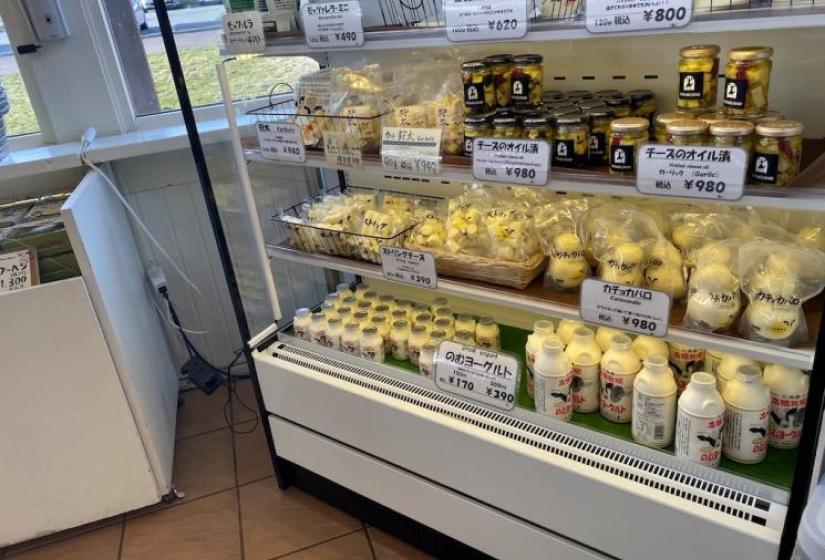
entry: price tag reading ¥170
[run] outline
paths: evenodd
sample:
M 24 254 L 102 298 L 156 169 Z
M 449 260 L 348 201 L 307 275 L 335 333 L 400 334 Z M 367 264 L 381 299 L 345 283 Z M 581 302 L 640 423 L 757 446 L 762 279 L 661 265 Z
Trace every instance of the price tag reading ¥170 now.
M 435 176 L 440 176 L 442 128 L 424 128 L 384 127 L 381 132 L 381 152 L 383 169 L 389 173 Z
M 523 38 L 528 32 L 528 17 L 527 0 L 443 0 L 448 40 L 454 42 L 501 40 L 511 40 Z
M 438 281 L 434 259 L 431 253 L 395 247 L 381 247 L 381 259 L 383 274 L 386 279 L 415 285 L 419 287 L 433 289 L 437 288 Z
M 30 287 L 36 283 L 37 273 L 35 250 L 23 250 L 0 254 L 0 293 L 26 288 Z
M 436 355 L 434 379 L 437 386 L 445 391 L 475 400 L 482 403 L 506 410 L 510 410 L 514 408 L 520 374 L 518 358 L 513 355 L 495 352 L 473 347 L 468 347 L 452 341 L 444 341 L 440 345 Z
M 501 182 L 534 186 L 545 186 L 548 181 L 550 164 L 549 149 L 547 142 L 540 140 L 526 140 L 483 138 L 478 138 L 474 140 L 473 155 L 473 177 L 479 180 Z
M 668 28 L 679 28 L 688 25 L 692 18 L 693 4 L 692 0 L 586 0 L 586 29 L 592 33 L 605 33 L 648 30 Z
M 264 52 L 265 44 L 262 16 L 259 11 L 246 11 L 227 14 L 223 16 L 223 25 L 226 49 L 233 54 Z
M 362 9 L 359 1 L 351 0 L 347 1 L 315 3 L 303 3 L 302 10 L 302 19 L 307 43 L 310 48 L 322 49 L 356 47 L 363 45 L 364 41 L 364 34 L 362 20 Z
M 698 198 L 716 200 L 738 200 L 743 196 L 748 157 L 747 152 L 741 148 L 731 147 L 687 146 L 682 147 L 670 145 L 648 144 L 639 148 L 637 172 L 637 190 L 645 194 Z
M 266 159 L 303 163 L 306 159 L 305 149 L 299 125 L 287 123 L 257 123 L 256 128 L 262 157 Z
M 580 292 L 580 315 L 583 321 L 652 336 L 663 337 L 667 335 L 671 304 L 670 298 L 667 293 L 644 288 L 606 282 L 588 277 L 583 283 Z

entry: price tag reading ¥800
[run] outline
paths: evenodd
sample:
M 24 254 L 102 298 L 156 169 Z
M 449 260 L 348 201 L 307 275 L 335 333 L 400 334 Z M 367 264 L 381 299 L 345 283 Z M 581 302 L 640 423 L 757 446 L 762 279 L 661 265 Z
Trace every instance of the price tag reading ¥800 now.
M 359 1 L 351 0 L 347 1 L 315 3 L 304 3 L 302 7 L 302 19 L 307 43 L 310 48 L 326 49 L 335 48 L 360 47 L 364 42 L 364 34 L 362 20 L 362 9 Z
M 381 150 L 383 169 L 390 173 L 436 176 L 440 176 L 442 128 L 424 128 L 384 127 L 381 132 L 382 145 Z
M 27 249 L 23 250 L 0 254 L 0 293 L 5 292 L 12 291 L 29 287 L 36 283 L 36 258 L 33 251 Z
M 586 29 L 592 33 L 606 33 L 683 27 L 689 24 L 692 18 L 693 0 L 586 0 Z
M 472 347 L 467 347 L 453 341 L 444 341 L 440 345 L 436 355 L 434 379 L 437 386 L 443 390 L 506 410 L 512 410 L 515 405 L 519 376 L 519 361 L 516 356 Z
M 612 283 L 590 278 L 583 282 L 580 293 L 580 315 L 583 321 L 652 336 L 663 337 L 667 335 L 671 304 L 670 297 L 667 293 L 633 286 Z
M 256 128 L 262 157 L 267 159 L 303 163 L 306 159 L 305 149 L 299 125 L 287 123 L 257 123 Z
M 482 138 L 478 138 L 474 140 L 473 155 L 473 177 L 479 180 L 512 183 L 533 186 L 544 186 L 548 182 L 550 162 L 548 142 L 540 140 L 525 140 Z
M 419 287 L 433 289 L 437 288 L 437 276 L 434 258 L 430 253 L 396 247 L 381 247 L 381 259 L 383 274 L 386 279 L 412 284 Z
M 648 144 L 640 147 L 637 170 L 637 188 L 641 193 L 718 200 L 738 200 L 743 196 L 748 157 L 747 152 L 741 148 L 732 147 L 688 146 L 681 147 L 669 145 Z
M 455 42 L 501 40 L 511 40 L 523 38 L 528 32 L 528 17 L 527 0 L 443 0 L 448 40 Z
M 223 26 L 226 46 L 229 51 L 234 54 L 263 52 L 265 45 L 265 40 L 261 13 L 257 11 L 246 11 L 226 14 L 223 19 Z

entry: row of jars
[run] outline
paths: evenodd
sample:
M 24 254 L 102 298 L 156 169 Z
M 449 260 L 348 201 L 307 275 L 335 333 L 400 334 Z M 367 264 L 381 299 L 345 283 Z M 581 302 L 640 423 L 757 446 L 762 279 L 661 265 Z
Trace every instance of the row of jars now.
M 464 94 L 465 115 L 488 113 L 498 108 L 521 107 L 536 107 L 541 103 L 543 88 L 543 56 L 536 54 L 525 54 L 521 55 L 499 54 L 482 59 L 466 61 L 461 65 Z

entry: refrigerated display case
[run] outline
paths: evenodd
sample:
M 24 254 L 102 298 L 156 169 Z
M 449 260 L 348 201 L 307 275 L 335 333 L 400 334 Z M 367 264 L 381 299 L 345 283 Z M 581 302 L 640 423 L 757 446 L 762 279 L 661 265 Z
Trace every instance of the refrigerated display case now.
M 804 275 L 815 285 L 825 280 L 817 269 L 821 246 L 790 265 L 798 245 L 816 246 L 825 215 L 825 109 L 819 94 L 825 85 L 825 5 L 817 2 L 694 4 L 693 20 L 686 27 L 605 34 L 589 33 L 584 21 L 585 4 L 563 2 L 563 13 L 542 17 L 536 5 L 529 9 L 529 29 L 520 41 L 449 42 L 443 24 L 443 5 L 431 4 L 432 14 L 365 30 L 363 45 L 321 52 L 308 46 L 301 33 L 266 32 L 262 56 L 311 55 L 325 68 L 311 79 L 322 82 L 334 69 L 371 67 L 381 86 L 375 106 L 359 97 L 360 110 L 347 114 L 301 113 L 301 82 L 294 93 L 273 88 L 273 95 L 243 113 L 234 103 L 226 69 L 232 58 L 217 67 L 231 134 L 229 146 L 202 152 L 196 134 L 191 135 L 207 198 L 213 197 L 216 227 L 232 273 L 240 321 L 246 321 L 257 393 L 281 485 L 296 484 L 399 534 L 444 558 L 480 553 L 499 558 L 698 558 L 790 558 L 803 509 L 819 475 L 823 451 L 820 435 L 825 387 L 821 286 L 803 306 L 807 336 L 783 343 L 738 327 L 749 293 L 732 288 L 742 303 L 729 324 L 713 329 L 690 320 L 685 295 L 676 289 L 663 338 L 670 346 L 671 367 L 713 370 L 719 355 L 737 355 L 757 362 L 810 372 L 808 400 L 798 448 L 769 447 L 762 461 L 751 465 L 724 457 L 715 468 L 677 458 L 672 444 L 659 449 L 635 443 L 630 423 L 613 423 L 597 412 L 574 412 L 566 422 L 537 412 L 524 348 L 535 320 L 582 321 L 582 302 L 579 289 L 563 289 L 545 277 L 547 251 L 534 250 L 536 229 L 493 258 L 457 241 L 453 251 L 412 243 L 426 219 L 441 220 L 447 237 L 450 219 L 427 208 L 459 206 L 477 191 L 471 156 L 448 151 L 449 124 L 442 123 L 442 152 L 384 158 L 377 144 L 395 120 L 397 105 L 382 99 L 393 87 L 410 97 L 433 81 L 422 69 L 451 66 L 460 85 L 461 62 L 503 53 L 534 53 L 524 73 L 537 80 L 529 65 L 543 60 L 543 88 L 569 94 L 575 90 L 635 92 L 627 103 L 640 114 L 652 92 L 660 114 L 677 111 L 681 48 L 691 45 L 718 45 L 722 64 L 731 49 L 755 44 L 773 47 L 769 108 L 805 125 L 801 169 L 788 186 L 768 186 L 746 179 L 742 196 L 733 200 L 699 200 L 686 190 L 678 197 L 644 194 L 632 173 L 610 174 L 605 160 L 572 168 L 554 160 L 547 183 L 525 188 L 487 182 L 489 197 L 516 198 L 530 223 L 543 205 L 573 201 L 660 218 L 658 241 L 674 244 L 685 261 L 694 259 L 690 243 L 667 230 L 676 214 L 716 215 L 693 235 L 706 241 L 772 242 L 779 277 L 797 268 L 790 296 L 796 297 Z M 443 296 L 454 313 L 493 318 L 500 328 L 501 354 L 516 357 L 518 382 L 512 406 L 440 384 L 408 361 L 391 355 L 381 362 L 311 341 L 292 324 L 295 308 L 323 311 L 323 299 L 340 284 L 368 283 L 370 289 L 399 300 L 428 305 Z M 367 193 L 407 200 L 421 212 L 386 235 L 343 228 L 346 214 L 332 225 L 306 217 L 330 195 Z M 428 290 L 396 279 L 382 268 L 380 248 L 420 249 L 433 254 L 437 272 Z M 256 134 L 257 124 L 296 124 L 303 144 L 298 152 L 275 159 Z M 237 180 L 221 183 L 216 201 L 206 168 L 208 158 L 235 159 Z M 328 142 L 327 131 L 361 139 L 362 151 Z M 325 271 L 318 288 L 308 290 L 305 267 Z M 520 228 L 521 215 L 506 207 L 508 236 Z M 708 75 L 723 89 L 727 82 L 723 64 Z M 741 69 L 730 78 L 737 87 L 752 77 Z M 750 287 L 745 265 L 739 263 L 736 281 Z M 528 257 L 515 264 L 504 256 L 525 249 Z M 697 263 L 678 261 L 681 278 Z M 731 93 L 729 106 L 750 104 Z M 581 220 L 571 233 L 587 239 Z M 419 172 L 397 162 L 417 161 Z M 579 247 L 581 261 L 592 247 Z M 735 225 L 749 233 L 729 233 Z

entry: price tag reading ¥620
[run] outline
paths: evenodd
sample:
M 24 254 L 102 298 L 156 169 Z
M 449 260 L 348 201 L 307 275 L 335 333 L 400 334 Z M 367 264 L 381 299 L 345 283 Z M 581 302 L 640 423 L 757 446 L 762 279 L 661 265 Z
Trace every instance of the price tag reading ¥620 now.
M 381 247 L 381 258 L 383 274 L 386 279 L 415 285 L 419 287 L 433 289 L 437 288 L 437 276 L 434 259 L 431 253 L 395 247 Z
M 692 18 L 693 0 L 586 0 L 586 29 L 592 33 L 606 33 L 683 27 L 689 24 Z
M 647 144 L 639 148 L 637 175 L 637 188 L 641 193 L 718 200 L 738 200 L 743 196 L 748 157 L 747 152 L 741 148 L 732 147 L 688 146 L 681 147 L 669 145 Z
M 667 293 L 639 287 L 617 284 L 590 278 L 583 282 L 580 293 L 580 315 L 583 321 L 638 333 L 660 337 L 666 336 L 668 329 L 671 301 Z
M 33 250 L 26 249 L 2 254 L 0 254 L 0 293 L 26 288 L 30 287 L 36 283 L 37 270 L 36 269 L 36 258 Z
M 257 11 L 246 11 L 227 14 L 223 16 L 223 25 L 226 47 L 232 54 L 255 53 L 264 51 L 265 45 L 262 17 L 261 13 Z
M 545 186 L 548 181 L 550 164 L 549 149 L 547 142 L 540 140 L 526 140 L 483 138 L 478 138 L 474 140 L 473 155 L 473 177 L 479 180 L 512 183 L 533 186 Z
M 436 355 L 434 379 L 437 386 L 445 391 L 475 400 L 482 403 L 506 410 L 514 409 L 520 371 L 518 358 L 513 355 L 495 352 L 473 347 L 467 347 L 453 341 L 444 341 L 440 345 Z
M 435 176 L 439 176 L 441 169 L 441 150 L 442 128 L 424 128 L 384 127 L 381 132 L 382 143 L 381 150 L 383 169 L 390 173 Z
M 303 163 L 306 159 L 305 149 L 299 125 L 287 123 L 257 123 L 256 128 L 262 157 L 267 159 Z
M 364 41 L 364 35 L 362 21 L 362 9 L 359 1 L 351 0 L 347 1 L 316 3 L 304 3 L 302 7 L 302 19 L 307 43 L 310 48 L 322 49 L 356 47 L 363 45 Z
M 324 132 L 324 143 L 325 159 L 332 165 L 338 167 L 359 168 L 362 164 L 362 146 L 361 139 L 354 134 L 333 132 Z
M 523 38 L 527 34 L 528 28 L 527 0 L 442 0 L 446 19 L 447 39 L 453 42 L 503 40 L 511 40 Z

